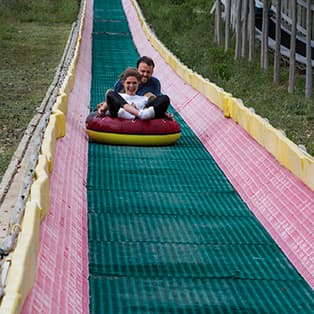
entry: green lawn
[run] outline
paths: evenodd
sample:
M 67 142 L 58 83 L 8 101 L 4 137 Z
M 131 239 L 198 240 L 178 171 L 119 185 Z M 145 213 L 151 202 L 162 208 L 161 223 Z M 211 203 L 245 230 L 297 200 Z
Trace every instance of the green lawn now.
M 65 4 L 61 1 L 4 1 L 0 1 L 0 117 L 0 179 L 1 179 L 28 125 L 36 110 L 40 105 L 54 77 L 61 59 L 73 23 L 76 19 L 78 12 L 78 1 L 68 0 Z M 63 9 L 68 9 L 65 13 Z

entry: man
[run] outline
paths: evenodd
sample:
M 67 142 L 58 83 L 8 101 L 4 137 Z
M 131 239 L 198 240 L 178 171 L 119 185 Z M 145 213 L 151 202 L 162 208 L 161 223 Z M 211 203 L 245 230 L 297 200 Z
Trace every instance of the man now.
M 138 89 L 136 94 L 142 96 L 147 96 L 147 97 L 160 95 L 161 93 L 161 85 L 159 80 L 155 77 L 153 77 L 153 73 L 155 65 L 153 61 L 150 57 L 144 56 L 137 61 L 137 69 L 141 76 L 141 82 Z M 114 85 L 114 90 L 115 92 L 119 92 L 123 91 L 123 85 L 120 79 Z

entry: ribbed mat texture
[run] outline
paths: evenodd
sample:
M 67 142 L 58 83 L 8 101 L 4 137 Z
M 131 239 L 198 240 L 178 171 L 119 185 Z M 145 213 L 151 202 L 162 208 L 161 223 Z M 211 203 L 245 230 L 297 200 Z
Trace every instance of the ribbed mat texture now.
M 314 313 L 314 292 L 298 273 L 237 193 L 209 153 L 178 114 L 171 109 L 182 128 L 182 137 L 175 146 L 163 147 L 137 147 L 102 145 L 90 142 L 89 147 L 88 179 L 87 184 L 88 208 L 90 313 L 296 313 Z M 115 0 L 105 1 L 96 0 L 94 5 L 93 66 L 91 97 L 91 108 L 103 100 L 106 89 L 111 87 L 125 67 L 135 65 L 138 56 L 131 37 L 120 1 Z

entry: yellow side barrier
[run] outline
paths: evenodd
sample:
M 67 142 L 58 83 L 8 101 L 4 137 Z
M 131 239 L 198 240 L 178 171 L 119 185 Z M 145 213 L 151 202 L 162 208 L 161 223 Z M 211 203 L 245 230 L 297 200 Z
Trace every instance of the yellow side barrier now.
M 50 205 L 50 194 L 49 190 L 50 186 L 49 181 L 49 176 L 46 174 L 42 174 L 37 178 L 36 178 L 31 187 L 30 194 L 30 200 L 37 202 L 38 206 L 40 209 L 40 216 L 41 220 L 46 216 L 49 211 Z
M 53 124 L 49 123 L 45 131 L 44 137 L 42 143 L 41 150 L 41 154 L 45 155 L 47 159 L 48 163 L 48 167 L 49 173 L 51 173 L 53 168 L 55 152 L 56 142 L 56 128 L 55 123 Z
M 66 77 L 65 77 L 63 82 L 61 88 L 60 88 L 62 92 L 68 95 L 70 94 L 72 88 L 71 83 L 71 78 L 70 80 L 71 75 L 67 74 Z
M 56 138 L 58 139 L 65 136 L 66 132 L 66 118 L 65 114 L 61 111 L 54 108 L 53 107 L 52 113 L 50 119 L 55 119 L 56 133 Z
M 217 105 L 219 108 L 220 99 L 219 95 L 223 90 L 215 84 L 208 81 L 206 81 L 202 78 L 201 80 L 203 81 L 202 84 L 204 85 L 203 90 L 204 88 L 204 93 L 203 95 L 213 103 Z
M 304 183 L 311 187 L 314 191 L 314 166 L 313 157 L 308 156 L 304 156 L 303 159 L 303 176 L 302 176 Z
M 45 155 L 40 154 L 38 158 L 37 167 L 36 165 L 34 176 L 34 181 L 31 187 L 30 192 L 30 199 L 37 203 L 39 208 L 41 212 L 40 217 L 42 219 L 46 216 L 49 210 L 50 204 L 50 185 L 49 176 L 48 163 L 47 159 Z
M 45 155 L 40 154 L 38 157 L 37 162 L 37 164 L 35 170 L 35 178 L 36 178 L 43 174 L 44 175 L 49 175 L 48 164 L 48 163 L 47 159 Z
M 70 65 L 69 67 L 68 74 L 68 85 L 65 90 L 65 93 L 70 94 L 70 93 L 72 90 L 74 85 L 75 77 L 76 61 L 73 60 Z M 74 58 L 75 60 L 77 56 L 78 55 L 76 51 Z
M 56 101 L 52 108 L 52 110 L 59 110 L 65 114 L 66 116 L 68 109 L 68 95 L 63 92 L 64 91 L 59 91 L 59 93 L 56 99 Z
M 37 257 L 39 241 L 40 210 L 36 202 L 32 202 L 28 201 L 26 205 L 24 218 L 23 219 L 22 229 L 19 235 L 16 248 L 12 254 L 10 268 L 7 279 L 7 284 L 5 288 L 5 294 L 3 297 L 1 304 L 0 313 L 3 314 L 20 313 L 24 302 L 34 283 L 36 275 Z
M 278 136 L 278 143 L 277 141 L 279 159 L 283 166 L 284 166 L 292 171 L 297 177 L 301 179 L 305 179 L 306 175 L 304 172 L 304 163 L 305 157 L 303 152 L 292 142 L 287 140 L 287 138 L 283 136 Z
M 274 128 L 264 119 L 245 106 L 240 99 L 233 98 L 231 94 L 226 92 L 221 88 L 210 82 L 188 68 L 177 58 L 170 52 L 165 47 L 152 32 L 145 20 L 136 1 L 131 0 L 146 36 L 152 45 L 160 54 L 169 65 L 179 76 L 202 94 L 211 102 L 222 110 L 226 118 L 232 118 L 235 122 L 240 124 L 251 136 L 267 150 L 283 165 L 314 191 L 314 158 L 300 150 L 299 147 L 282 134 L 282 132 Z
M 225 114 L 225 109 L 228 105 L 229 100 L 233 97 L 232 96 L 231 94 L 226 92 L 222 89 L 221 88 L 218 92 L 219 106 L 219 107 Z

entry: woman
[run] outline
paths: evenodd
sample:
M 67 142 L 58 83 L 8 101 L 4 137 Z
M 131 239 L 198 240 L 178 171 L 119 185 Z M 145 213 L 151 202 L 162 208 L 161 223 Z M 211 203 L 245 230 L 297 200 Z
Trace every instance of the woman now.
M 102 103 L 98 105 L 98 113 L 101 115 L 105 115 L 109 113 L 112 117 L 116 117 L 130 119 L 138 118 L 142 120 L 146 120 L 156 118 L 160 118 L 165 116 L 172 117 L 167 111 L 170 101 L 169 97 L 165 95 L 149 97 L 136 95 L 136 92 L 141 81 L 141 76 L 135 68 L 127 68 L 120 77 L 122 83 L 124 88 L 124 93 L 118 93 L 112 90 L 107 91 L 106 96 L 106 102 Z

